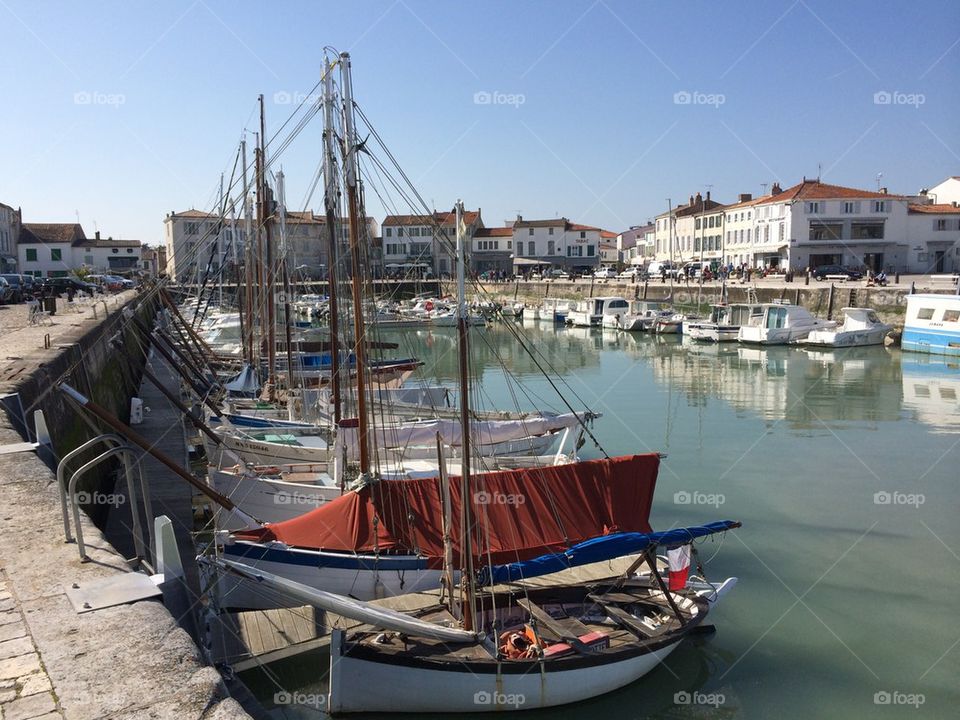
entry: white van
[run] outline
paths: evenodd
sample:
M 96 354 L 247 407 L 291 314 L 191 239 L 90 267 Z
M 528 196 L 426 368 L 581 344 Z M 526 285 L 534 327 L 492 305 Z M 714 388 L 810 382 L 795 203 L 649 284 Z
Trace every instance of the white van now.
M 677 266 L 671 261 L 652 261 L 647 267 L 647 277 L 654 279 L 660 277 L 665 273 L 668 276 L 676 276 L 678 272 Z

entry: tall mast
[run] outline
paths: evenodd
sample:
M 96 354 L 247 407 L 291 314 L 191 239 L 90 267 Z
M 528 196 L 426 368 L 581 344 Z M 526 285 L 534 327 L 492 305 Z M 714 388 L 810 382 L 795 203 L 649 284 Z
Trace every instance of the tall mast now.
M 461 480 L 461 526 L 462 530 L 461 557 L 463 568 L 461 575 L 464 591 L 462 616 L 465 629 L 473 630 L 473 620 L 475 591 L 473 565 L 471 496 L 470 489 L 470 471 L 471 449 L 470 437 L 468 312 L 465 294 L 465 276 L 463 210 L 463 203 L 458 199 L 455 210 L 457 267 L 459 363 L 461 433 L 462 437 Z
M 369 425 L 366 409 L 367 361 L 365 347 L 365 334 L 361 291 L 360 220 L 358 204 L 356 144 L 350 58 L 349 53 L 341 53 L 342 88 L 344 111 L 344 153 L 349 214 L 349 240 L 351 256 L 351 280 L 354 326 L 354 347 L 358 392 L 359 450 L 361 475 L 368 475 L 370 470 Z
M 246 138 L 244 137 L 241 142 L 243 185 L 244 239 L 244 276 L 245 280 L 244 297 L 246 324 L 242 327 L 245 358 L 252 367 L 254 363 L 253 340 L 254 325 L 252 292 L 253 282 L 253 250 L 252 209 L 250 201 L 250 187 L 248 183 L 248 170 L 246 148 Z
M 222 245 L 225 221 L 226 201 L 224 194 L 224 176 L 221 171 L 220 180 L 220 194 L 221 216 L 218 222 L 217 247 L 217 259 L 218 269 L 219 291 L 218 304 L 221 310 L 223 309 L 223 292 L 225 257 Z
M 272 398 L 276 384 L 276 319 L 275 296 L 275 279 L 273 261 L 272 222 L 272 202 L 267 180 L 267 161 L 265 153 L 265 122 L 264 99 L 262 93 L 259 97 L 260 110 L 261 178 L 263 197 L 262 203 L 265 240 L 265 266 L 267 325 L 268 381 Z
M 338 271 L 337 219 L 336 214 L 338 190 L 335 168 L 335 155 L 333 117 L 334 105 L 332 72 L 334 64 L 325 60 L 323 83 L 324 129 L 323 138 L 324 142 L 323 169 L 325 184 L 324 202 L 328 243 L 328 264 L 331 368 L 331 386 L 334 409 L 334 422 L 337 427 L 342 419 L 342 404 L 340 386 L 340 355 L 337 275 Z
M 285 347 L 287 363 L 287 388 L 288 396 L 295 388 L 291 327 L 291 300 L 290 295 L 291 291 L 288 272 L 287 257 L 288 248 L 287 243 L 285 193 L 285 187 L 284 176 L 282 170 L 277 173 L 278 206 L 280 234 L 280 262 L 283 290 L 284 314 Z M 288 407 L 292 407 L 292 403 L 288 402 Z

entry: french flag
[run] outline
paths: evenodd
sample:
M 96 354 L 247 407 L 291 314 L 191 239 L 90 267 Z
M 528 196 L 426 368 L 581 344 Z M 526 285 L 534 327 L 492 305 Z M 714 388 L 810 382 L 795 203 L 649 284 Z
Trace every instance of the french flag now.
M 667 553 L 669 565 L 669 581 L 668 586 L 670 591 L 675 591 L 682 590 L 686 585 L 688 577 L 690 564 L 690 545 L 687 544 L 676 548 L 669 549 Z

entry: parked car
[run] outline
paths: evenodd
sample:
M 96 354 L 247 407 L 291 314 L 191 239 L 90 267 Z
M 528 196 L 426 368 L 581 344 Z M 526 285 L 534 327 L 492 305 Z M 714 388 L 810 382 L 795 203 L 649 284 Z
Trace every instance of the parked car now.
M 822 265 L 812 270 L 813 277 L 818 281 L 823 280 L 830 275 L 847 275 L 848 279 L 858 280 L 862 278 L 862 273 L 856 270 L 851 269 L 838 265 Z
M 28 295 L 32 296 L 28 291 L 22 275 L 16 274 L 8 273 L 0 275 L 7 283 L 10 289 L 9 298 L 9 302 L 15 303 L 19 303 L 28 298 Z
M 628 280 L 636 280 L 642 277 L 642 269 L 636 266 L 631 266 L 619 273 L 618 278 Z
M 4 304 L 9 301 L 12 295 L 12 289 L 9 283 L 0 275 L 0 304 Z
M 57 295 L 70 292 L 71 287 L 74 293 L 85 293 L 94 296 L 97 290 L 96 285 L 84 282 L 75 277 L 69 276 L 67 277 L 58 277 L 49 279 L 49 288 L 52 293 Z
M 613 268 L 609 267 L 601 267 L 594 271 L 593 276 L 598 279 L 612 279 L 617 277 L 617 273 Z
M 558 268 L 554 268 L 547 271 L 546 276 L 547 279 L 570 279 L 570 274 L 566 271 L 562 269 Z

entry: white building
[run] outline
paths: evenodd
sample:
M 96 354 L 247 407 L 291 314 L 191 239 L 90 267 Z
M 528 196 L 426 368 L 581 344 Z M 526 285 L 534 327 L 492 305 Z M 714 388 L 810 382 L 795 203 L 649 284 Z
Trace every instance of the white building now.
M 81 226 L 74 223 L 23 223 L 18 240 L 18 256 L 20 272 L 37 277 L 62 277 L 82 268 L 96 273 L 107 274 L 132 274 L 142 270 L 141 241 L 102 238 L 98 231 L 93 238 L 87 238 Z
M 513 232 L 512 223 L 501 227 L 483 227 L 476 230 L 473 236 L 473 245 L 471 259 L 471 269 L 473 274 L 477 275 L 494 272 L 511 276 L 513 272 Z
M 583 271 L 593 270 L 600 265 L 601 228 L 571 223 L 566 217 L 548 220 L 525 220 L 519 214 L 513 226 L 513 243 L 515 260 L 537 261 L 557 267 Z
M 16 272 L 18 256 L 17 245 L 20 232 L 21 213 L 10 206 L 0 203 L 0 272 Z
M 921 191 L 921 195 L 926 196 L 933 204 L 950 205 L 955 205 L 960 204 L 960 176 L 953 176 L 928 189 Z
M 218 266 L 217 257 L 225 256 L 228 260 L 233 257 L 241 258 L 244 251 L 244 221 L 226 219 L 218 238 L 219 217 L 214 214 L 192 209 L 181 213 L 171 212 L 164 218 L 164 244 L 168 264 L 160 270 L 182 283 L 194 279 L 208 265 L 212 252 L 215 258 L 214 267 Z
M 717 249 L 718 244 L 722 247 L 723 219 L 722 204 L 711 199 L 709 191 L 705 199 L 699 194 L 690 197 L 689 201 L 657 216 L 654 225 L 654 253 L 657 260 L 672 260 L 677 264 L 701 259 L 701 247 L 712 249 L 703 251 L 703 261 L 719 259 L 722 251 Z
M 934 273 L 960 273 L 960 200 L 951 203 L 909 204 L 907 214 L 908 260 L 907 264 L 911 271 L 925 274 Z
M 454 250 L 456 242 L 455 212 L 435 212 L 431 215 L 388 215 L 381 224 L 384 268 L 387 274 L 406 273 L 418 267 L 421 272 L 429 270 L 434 276 L 450 276 L 455 270 Z M 464 210 L 463 216 L 466 232 L 467 265 L 472 267 L 468 252 L 475 246 L 474 237 L 478 229 L 484 226 L 479 208 L 477 211 Z

